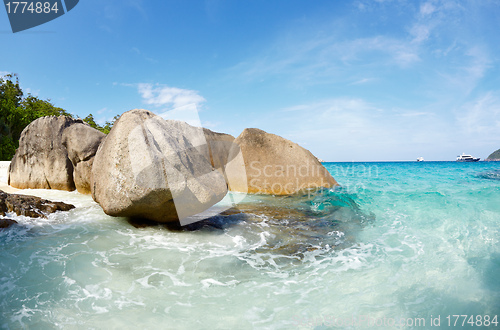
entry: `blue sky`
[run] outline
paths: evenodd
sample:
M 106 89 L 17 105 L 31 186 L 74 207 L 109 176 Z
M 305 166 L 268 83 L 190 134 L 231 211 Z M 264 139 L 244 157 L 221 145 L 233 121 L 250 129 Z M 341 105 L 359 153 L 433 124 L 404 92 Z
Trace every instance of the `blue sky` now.
M 0 11 L 0 74 L 17 73 L 25 90 L 81 117 L 91 113 L 100 123 L 133 108 L 144 108 L 160 113 L 190 104 L 196 104 L 203 125 L 213 130 L 238 135 L 245 127 L 255 127 L 286 137 L 310 150 L 320 158 L 331 161 L 414 160 L 421 155 L 427 160 L 454 160 L 462 151 L 484 159 L 500 146 L 500 1 L 435 1 L 361 0 L 357 1 L 241 0 L 172 1 L 112 0 L 82 0 L 73 10 L 57 19 L 24 32 L 12 34 L 5 9 Z

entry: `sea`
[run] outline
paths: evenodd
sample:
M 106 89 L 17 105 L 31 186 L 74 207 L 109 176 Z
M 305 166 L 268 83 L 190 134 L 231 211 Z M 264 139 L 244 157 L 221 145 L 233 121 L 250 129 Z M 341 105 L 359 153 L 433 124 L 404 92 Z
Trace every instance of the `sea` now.
M 90 197 L 76 193 L 51 190 L 27 190 L 22 192 L 74 204 L 77 209 L 50 215 L 45 219 L 35 219 L 9 214 L 18 224 L 0 232 L 0 329 L 455 329 L 500 329 L 500 162 L 381 162 L 323 163 L 342 187 L 311 192 L 289 197 L 246 196 L 239 210 L 231 209 L 221 214 L 185 227 L 139 226 L 124 219 L 107 216 Z M 226 203 L 235 195 L 230 193 L 220 204 Z

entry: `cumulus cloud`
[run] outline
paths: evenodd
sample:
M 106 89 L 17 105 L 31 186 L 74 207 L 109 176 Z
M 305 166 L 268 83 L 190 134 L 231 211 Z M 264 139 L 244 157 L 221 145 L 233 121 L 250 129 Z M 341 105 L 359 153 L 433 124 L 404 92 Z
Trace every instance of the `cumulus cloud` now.
M 179 120 L 184 121 L 193 126 L 201 126 L 201 121 L 199 116 L 199 112 L 202 104 L 207 101 L 197 91 L 168 86 L 163 84 L 141 83 L 137 84 L 122 84 L 123 86 L 136 87 L 142 99 L 143 103 L 153 107 L 145 107 L 156 113 L 165 119 Z
M 144 103 L 158 107 L 167 107 L 172 109 L 184 107 L 190 105 L 198 106 L 206 101 L 197 91 L 168 86 L 160 84 L 141 83 L 137 85 L 139 93 L 143 99 Z

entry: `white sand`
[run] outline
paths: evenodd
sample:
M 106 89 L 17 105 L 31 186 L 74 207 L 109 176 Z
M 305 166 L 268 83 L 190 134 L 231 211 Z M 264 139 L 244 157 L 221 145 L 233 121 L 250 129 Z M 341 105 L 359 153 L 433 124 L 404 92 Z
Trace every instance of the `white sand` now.
M 10 163 L 10 161 L 0 161 L 0 190 L 3 190 L 4 192 L 11 193 L 19 193 L 21 189 L 17 189 L 9 186 L 7 182 L 8 182 L 8 170 Z

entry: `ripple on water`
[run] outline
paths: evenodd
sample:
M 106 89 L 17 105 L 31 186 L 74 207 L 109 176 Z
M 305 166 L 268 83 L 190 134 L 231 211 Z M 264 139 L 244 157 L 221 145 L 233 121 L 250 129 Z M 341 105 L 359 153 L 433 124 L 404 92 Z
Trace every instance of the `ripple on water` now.
M 373 247 L 355 241 L 360 230 L 374 218 L 362 212 L 351 196 L 339 190 L 324 190 L 308 196 L 261 198 L 241 204 L 239 208 L 176 231 L 160 226 L 135 229 L 125 221 L 108 217 L 95 205 L 85 200 L 80 207 L 65 214 L 59 213 L 40 220 L 18 217 L 20 223 L 15 229 L 0 232 L 0 242 L 4 255 L 0 263 L 0 307 L 3 317 L 9 316 L 0 323 L 21 326 L 55 324 L 60 326 L 95 325 L 106 321 L 106 315 L 113 314 L 113 324 L 120 324 L 120 314 L 125 319 L 131 319 L 130 310 L 142 311 L 146 306 L 151 312 L 151 323 L 163 320 L 167 310 L 169 317 L 180 318 L 189 315 L 202 304 L 215 308 L 217 299 L 234 302 L 235 306 L 225 306 L 226 310 L 245 305 L 245 299 L 269 289 L 283 296 L 296 296 L 301 280 L 320 275 L 333 265 L 338 273 L 366 267 Z M 258 317 L 272 318 L 283 309 L 255 311 L 248 314 L 249 322 L 259 324 Z M 227 322 L 236 326 L 242 319 L 228 316 Z M 10 295 L 16 296 L 15 302 L 8 299 Z M 242 293 L 241 297 L 230 290 Z

